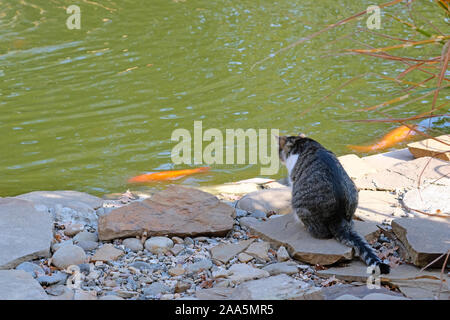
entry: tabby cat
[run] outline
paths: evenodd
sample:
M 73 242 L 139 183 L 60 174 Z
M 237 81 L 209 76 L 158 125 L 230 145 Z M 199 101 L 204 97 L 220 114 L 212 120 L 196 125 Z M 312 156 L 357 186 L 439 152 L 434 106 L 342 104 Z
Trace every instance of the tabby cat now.
M 369 266 L 378 266 L 383 274 L 389 273 L 390 267 L 379 259 L 369 244 L 354 230 L 352 218 L 358 203 L 358 192 L 353 182 L 347 174 L 334 154 L 323 147 L 320 143 L 302 134 L 298 136 L 285 136 L 279 137 L 279 155 L 282 163 L 286 165 L 289 173 L 289 180 L 292 187 L 292 205 L 295 212 L 313 237 L 324 239 L 333 238 L 346 245 L 353 247 L 362 260 Z

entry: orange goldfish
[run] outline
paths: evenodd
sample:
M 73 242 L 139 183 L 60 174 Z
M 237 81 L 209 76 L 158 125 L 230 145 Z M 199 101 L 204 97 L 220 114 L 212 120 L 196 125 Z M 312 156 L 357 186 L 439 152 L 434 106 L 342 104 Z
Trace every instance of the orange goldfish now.
M 156 181 L 174 180 L 180 178 L 184 176 L 189 175 L 196 173 L 204 172 L 208 171 L 211 167 L 199 167 L 201 168 L 189 169 L 179 170 L 165 171 L 145 174 L 133 177 L 128 180 L 129 183 L 140 183 Z
M 381 140 L 374 144 L 369 146 L 348 145 L 349 148 L 355 151 L 362 152 L 367 152 L 381 150 L 388 148 L 404 140 L 408 139 L 417 133 L 408 127 L 403 125 L 387 133 Z

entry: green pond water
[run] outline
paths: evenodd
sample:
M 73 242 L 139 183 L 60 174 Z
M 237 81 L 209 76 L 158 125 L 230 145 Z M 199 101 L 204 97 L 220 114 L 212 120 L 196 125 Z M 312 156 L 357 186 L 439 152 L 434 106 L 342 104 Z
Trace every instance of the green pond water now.
M 351 152 L 345 145 L 371 143 L 396 126 L 384 123 L 356 123 L 339 121 L 381 117 L 376 113 L 362 113 L 355 110 L 388 100 L 402 93 L 403 86 L 373 75 L 366 76 L 331 95 L 327 101 L 314 105 L 345 82 L 358 75 L 370 72 L 392 77 L 406 68 L 401 63 L 364 56 L 338 54 L 341 49 L 389 45 L 397 42 L 358 29 L 365 26 L 367 17 L 335 29 L 254 66 L 259 61 L 295 41 L 381 1 L 315 0 L 251 1 L 181 0 L 73 1 L 51 0 L 0 0 L 0 196 L 9 196 L 36 190 L 78 190 L 98 195 L 130 189 L 163 188 L 163 184 L 136 187 L 125 182 L 132 176 L 152 171 L 192 168 L 200 165 L 173 165 L 170 152 L 177 143 L 170 140 L 174 129 L 183 128 L 193 131 L 194 121 L 202 121 L 203 129 L 279 129 L 282 134 L 305 133 L 340 155 Z M 260 164 L 235 164 L 231 165 L 213 165 L 210 172 L 184 178 L 175 182 L 190 185 L 215 184 L 260 176 Z M 407 11 L 402 4 L 382 11 L 381 32 L 400 38 L 413 36 L 406 27 L 388 17 L 386 13 L 401 15 L 408 19 Z M 415 1 L 414 12 L 420 21 L 430 19 L 437 28 L 448 29 L 442 15 L 436 15 L 435 4 L 431 1 Z M 406 106 L 387 110 L 394 117 L 410 116 L 430 109 L 432 96 Z M 68 30 L 66 8 L 73 3 L 81 8 L 81 30 Z M 441 47 L 434 45 L 408 49 L 410 56 L 440 55 Z M 441 104 L 450 99 L 449 90 L 443 90 L 436 103 Z M 280 178 L 287 173 L 282 168 L 273 178 Z M 440 132 L 449 132 L 448 127 L 440 122 Z

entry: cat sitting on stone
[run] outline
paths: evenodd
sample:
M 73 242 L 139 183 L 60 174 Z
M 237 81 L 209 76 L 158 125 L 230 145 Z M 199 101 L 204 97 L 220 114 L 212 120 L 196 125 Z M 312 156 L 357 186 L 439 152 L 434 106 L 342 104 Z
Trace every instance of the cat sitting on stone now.
M 362 260 L 369 266 L 378 266 L 382 274 L 387 274 L 390 270 L 389 265 L 382 262 L 377 256 L 372 248 L 353 228 L 353 223 L 352 219 L 358 203 L 358 192 L 355 185 L 333 153 L 314 140 L 306 137 L 302 134 L 298 136 L 279 136 L 279 155 L 282 163 L 287 167 L 289 174 L 289 181 L 292 187 L 292 206 L 296 214 L 313 237 L 323 239 L 334 238 L 345 245 L 353 247 Z

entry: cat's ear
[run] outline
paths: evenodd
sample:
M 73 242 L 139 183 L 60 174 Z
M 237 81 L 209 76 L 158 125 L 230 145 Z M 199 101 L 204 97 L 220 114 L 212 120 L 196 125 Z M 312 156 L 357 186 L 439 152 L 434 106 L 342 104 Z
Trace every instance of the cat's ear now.
M 303 133 L 300 133 L 297 135 L 301 138 L 305 138 L 307 136 Z
M 278 136 L 279 145 L 281 149 L 283 149 L 287 141 L 287 137 L 285 136 L 280 136 L 279 138 Z

